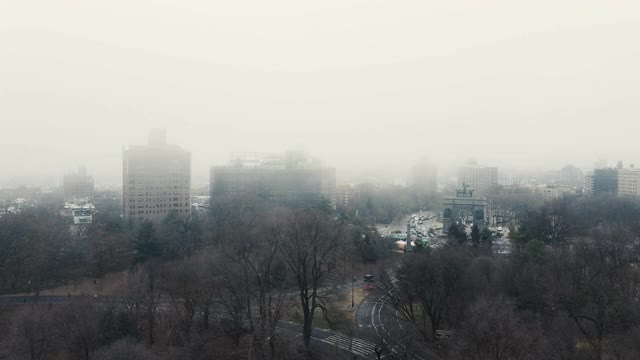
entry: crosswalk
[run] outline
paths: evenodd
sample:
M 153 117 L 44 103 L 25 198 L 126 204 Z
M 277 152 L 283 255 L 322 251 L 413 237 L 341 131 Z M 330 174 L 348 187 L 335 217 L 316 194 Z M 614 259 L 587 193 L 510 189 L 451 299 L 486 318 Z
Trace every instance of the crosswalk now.
M 375 344 L 371 343 L 367 341 L 338 334 L 334 334 L 322 340 L 322 341 L 333 345 L 357 355 L 367 358 L 371 358 L 375 359 Z

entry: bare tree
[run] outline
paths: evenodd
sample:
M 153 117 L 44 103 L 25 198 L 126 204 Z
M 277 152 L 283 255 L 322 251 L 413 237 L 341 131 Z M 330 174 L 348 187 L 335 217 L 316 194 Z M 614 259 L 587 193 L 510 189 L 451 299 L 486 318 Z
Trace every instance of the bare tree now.
M 513 302 L 502 296 L 482 297 L 468 308 L 465 314 L 466 318 L 461 331 L 456 333 L 460 347 L 456 357 L 474 360 L 494 359 L 499 360 L 514 360 L 537 359 L 537 340 L 541 335 L 536 324 L 525 324 L 515 312 L 515 306 Z
M 199 259 L 189 258 L 173 262 L 164 266 L 161 271 L 161 288 L 167 294 L 172 305 L 175 313 L 179 318 L 177 324 L 178 336 L 183 341 L 188 341 L 191 333 L 193 323 L 201 298 L 201 293 L 205 288 L 203 283 L 205 282 L 204 277 L 208 274 L 204 274 Z
M 411 322 L 422 334 L 425 339 L 435 340 L 435 331 L 446 324 L 450 325 L 456 322 L 456 316 L 465 299 L 465 279 L 471 260 L 471 255 L 463 249 L 455 248 L 446 248 L 439 251 L 415 254 L 405 257 L 396 272 L 397 281 L 383 280 L 383 287 L 392 298 L 393 304 L 398 313 L 402 318 Z
M 576 242 L 572 253 L 561 261 L 558 275 L 553 278 L 559 279 L 554 286 L 557 302 L 573 321 L 595 355 L 599 359 L 605 355 L 604 345 L 609 335 L 622 331 L 627 331 L 640 320 L 639 302 L 640 288 L 640 277 L 637 271 L 637 266 L 640 261 L 640 249 L 635 234 L 627 233 L 622 229 L 617 228 L 594 233 L 593 238 Z
M 14 330 L 15 352 L 19 354 L 25 354 L 31 360 L 42 360 L 53 357 L 55 343 L 55 326 L 53 319 L 51 307 L 35 304 L 20 315 Z
M 330 292 L 322 292 L 322 287 L 328 285 L 329 271 L 328 266 L 335 258 L 342 232 L 340 226 L 336 223 L 324 212 L 314 209 L 297 210 L 287 216 L 282 227 L 281 238 L 278 242 L 278 247 L 293 277 L 298 293 L 303 320 L 303 338 L 305 345 L 309 350 L 313 320 L 318 308 L 324 317 L 328 318 L 326 299 Z
M 145 265 L 134 268 L 127 278 L 122 300 L 125 308 L 133 317 L 142 321 L 141 328 L 143 328 L 146 335 L 147 344 L 152 345 L 155 343 L 154 333 L 156 321 L 156 314 L 162 298 L 161 290 L 159 284 L 159 276 L 156 263 L 148 262 Z
M 74 359 L 91 360 L 94 352 L 98 349 L 101 344 L 102 339 L 99 326 L 100 314 L 100 310 L 91 299 L 81 299 L 60 306 L 56 309 L 55 318 L 55 322 L 57 326 L 59 342 L 67 358 Z

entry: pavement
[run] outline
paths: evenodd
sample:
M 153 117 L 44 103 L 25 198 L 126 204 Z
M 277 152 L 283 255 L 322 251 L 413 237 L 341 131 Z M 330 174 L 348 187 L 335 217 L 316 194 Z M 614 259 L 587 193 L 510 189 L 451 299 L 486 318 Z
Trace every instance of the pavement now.
M 311 336 L 311 345 L 317 348 L 324 353 L 329 355 L 334 354 L 336 350 L 342 351 L 353 354 L 354 358 L 377 359 L 375 351 L 376 349 L 376 344 L 372 342 L 363 339 L 342 334 L 327 329 L 313 328 Z M 296 323 L 281 321 L 278 326 L 278 329 L 298 334 L 302 334 L 302 325 Z

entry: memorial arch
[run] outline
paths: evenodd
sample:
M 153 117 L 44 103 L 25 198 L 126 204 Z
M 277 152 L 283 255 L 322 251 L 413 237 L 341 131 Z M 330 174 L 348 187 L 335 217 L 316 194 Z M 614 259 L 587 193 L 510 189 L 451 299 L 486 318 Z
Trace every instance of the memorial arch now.
M 445 197 L 443 204 L 444 209 L 443 214 L 443 231 L 448 231 L 451 225 L 460 221 L 464 221 L 464 216 L 467 214 L 471 214 L 473 223 L 477 225 L 480 231 L 484 230 L 486 223 L 487 214 L 486 213 L 488 203 L 485 198 L 473 196 L 473 190 L 469 190 L 467 185 L 463 183 L 463 190 L 456 190 L 456 196 Z

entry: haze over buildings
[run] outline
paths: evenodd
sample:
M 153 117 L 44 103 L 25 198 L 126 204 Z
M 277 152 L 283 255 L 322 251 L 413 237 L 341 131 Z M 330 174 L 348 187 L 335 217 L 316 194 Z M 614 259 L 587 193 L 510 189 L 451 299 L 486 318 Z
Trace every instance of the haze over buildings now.
M 468 185 L 469 190 L 473 191 L 476 196 L 485 196 L 487 192 L 498 185 L 498 169 L 495 167 L 490 167 L 474 165 L 468 165 L 460 168 L 457 181 L 460 188 L 464 185 Z
M 538 1 L 532 2 L 424 1 L 410 0 L 406 2 L 329 0 L 311 3 L 291 0 L 223 2 L 134 1 L 84 2 L 64 0 L 52 2 L 4 1 L 0 6 L 0 122 L 1 183 L 56 182 L 79 163 L 90 165 L 96 184 L 121 183 L 121 147 L 143 143 L 147 128 L 165 127 L 174 141 L 192 152 L 194 183 L 207 185 L 209 166 L 226 163 L 228 152 L 254 150 L 270 152 L 299 147 L 335 166 L 340 177 L 354 178 L 366 173 L 392 179 L 409 177 L 411 164 L 423 156 L 429 156 L 439 169 L 456 168 L 470 155 L 498 167 L 557 169 L 569 162 L 586 171 L 600 157 L 639 163 L 637 141 L 639 109 L 640 57 L 636 37 L 640 30 L 638 1 Z
M 94 188 L 94 181 L 93 177 L 87 174 L 86 167 L 80 166 L 77 172 L 68 174 L 63 177 L 63 194 L 65 202 L 89 202 L 93 196 Z
M 585 186 L 587 193 L 597 196 L 606 195 L 614 195 L 626 197 L 640 197 L 640 170 L 633 165 L 625 168 L 620 160 L 615 168 L 597 168 L 585 177 Z
M 150 132 L 148 144 L 131 146 L 123 151 L 123 213 L 125 218 L 131 219 L 159 221 L 172 211 L 188 217 L 191 213 L 191 154 L 177 145 L 167 144 L 165 131 L 157 129 Z
M 421 160 L 412 167 L 411 180 L 411 186 L 415 189 L 420 193 L 425 194 L 432 194 L 436 192 L 438 188 L 438 175 L 437 168 L 434 164 L 430 162 L 425 160 Z
M 296 207 L 313 206 L 325 200 L 335 205 L 336 201 L 336 172 L 334 168 L 324 166 L 320 161 L 313 159 L 298 151 L 287 151 L 283 153 L 232 153 L 230 164 L 226 166 L 215 166 L 211 168 L 211 199 L 229 198 L 256 197 L 264 199 L 279 205 L 284 205 Z

